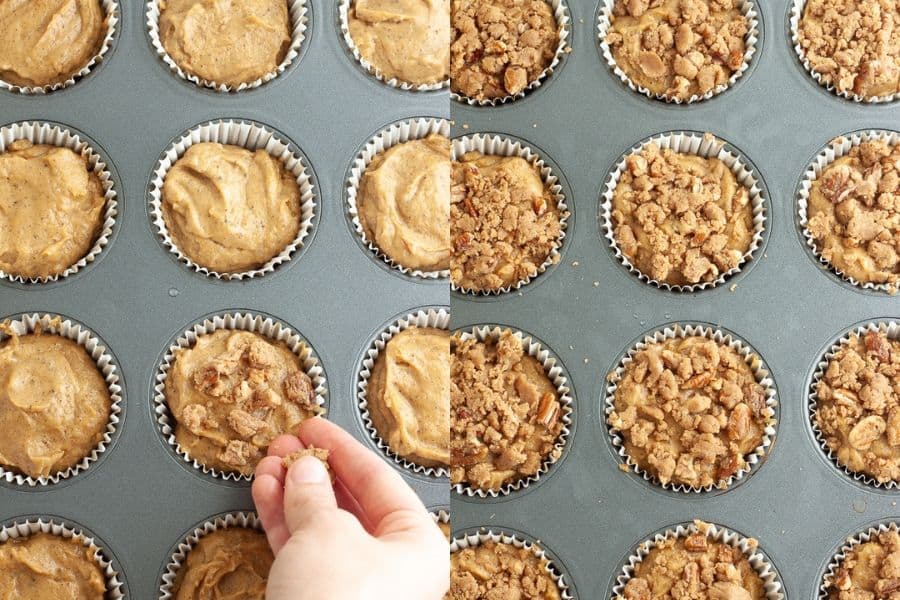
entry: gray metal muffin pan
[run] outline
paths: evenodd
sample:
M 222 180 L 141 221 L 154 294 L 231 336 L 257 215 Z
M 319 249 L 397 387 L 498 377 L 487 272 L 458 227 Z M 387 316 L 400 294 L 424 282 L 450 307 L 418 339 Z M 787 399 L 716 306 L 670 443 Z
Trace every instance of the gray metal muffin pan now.
M 392 89 L 366 74 L 355 62 L 339 36 L 335 4 L 325 0 L 311 0 L 310 25 L 301 55 L 283 75 L 255 90 L 228 95 L 202 89 L 177 77 L 154 53 L 145 28 L 145 2 L 124 2 L 115 46 L 100 65 L 75 85 L 42 97 L 0 92 L 0 125 L 26 120 L 50 120 L 84 132 L 113 163 L 121 208 L 115 238 L 94 263 L 71 278 L 55 284 L 26 286 L 0 282 L 0 317 L 23 312 L 57 312 L 83 323 L 110 345 L 124 380 L 127 410 L 116 442 L 90 470 L 61 485 L 32 488 L 0 485 L 0 524 L 35 515 L 53 515 L 87 528 L 110 549 L 125 578 L 128 598 L 152 600 L 158 597 L 158 577 L 173 545 L 198 523 L 225 511 L 253 509 L 249 486 L 215 480 L 179 462 L 160 437 L 151 408 L 151 385 L 159 358 L 169 340 L 203 315 L 230 310 L 259 311 L 283 320 L 309 341 L 327 374 L 329 417 L 377 452 L 361 426 L 354 384 L 363 351 L 389 318 L 413 308 L 449 304 L 449 283 L 408 278 L 383 266 L 356 241 L 344 215 L 343 186 L 350 162 L 367 139 L 391 122 L 419 116 L 448 117 L 449 92 L 414 93 Z M 176 136 L 202 122 L 223 118 L 254 120 L 282 132 L 302 150 L 315 173 L 319 219 L 315 233 L 290 262 L 267 275 L 242 282 L 217 281 L 188 269 L 161 245 L 148 216 L 147 186 L 160 154 Z M 402 471 L 429 508 L 449 505 L 448 482 Z
M 453 102 L 454 137 L 485 131 L 523 138 L 562 170 L 578 220 L 569 229 L 560 264 L 517 292 L 497 297 L 451 295 L 454 329 L 482 323 L 499 323 L 534 334 L 559 356 L 569 374 L 577 409 L 577 431 L 559 465 L 526 491 L 494 500 L 451 496 L 453 531 L 462 532 L 479 526 L 523 532 L 537 539 L 561 561 L 581 599 L 606 598 L 625 556 L 658 529 L 700 517 L 756 538 L 782 577 L 788 599 L 815 598 L 822 570 L 842 541 L 871 522 L 900 517 L 899 494 L 854 483 L 826 459 L 812 435 L 806 411 L 806 391 L 816 360 L 840 331 L 861 320 L 898 317 L 900 297 L 861 291 L 822 270 L 805 248 L 795 222 L 797 183 L 814 154 L 835 136 L 864 128 L 900 128 L 900 104 L 861 105 L 839 98 L 818 85 L 802 67 L 788 39 L 787 1 L 758 0 L 763 30 L 759 49 L 748 72 L 730 89 L 708 101 L 682 106 L 651 100 L 628 89 L 609 69 L 599 52 L 596 33 L 597 0 L 569 0 L 572 17 L 572 50 L 556 73 L 526 97 L 498 107 L 479 108 Z M 638 337 L 667 323 L 699 321 L 719 325 L 738 334 L 756 349 L 771 369 L 781 405 L 777 439 L 766 460 L 746 482 L 725 492 L 695 495 L 666 492 L 631 473 L 622 472 L 608 435 L 601 406 L 606 386 L 605 377 L 623 351 Z M 682 130 L 709 131 L 734 145 L 757 166 L 769 192 L 768 243 L 741 272 L 713 289 L 689 294 L 669 293 L 641 282 L 617 261 L 599 228 L 599 199 L 609 170 L 634 143 L 657 133 Z

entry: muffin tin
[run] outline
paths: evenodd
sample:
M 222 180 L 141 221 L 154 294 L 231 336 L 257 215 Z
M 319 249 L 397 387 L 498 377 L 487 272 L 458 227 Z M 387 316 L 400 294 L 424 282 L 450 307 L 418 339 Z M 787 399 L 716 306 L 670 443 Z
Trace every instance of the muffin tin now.
M 146 2 L 121 2 L 114 44 L 101 62 L 73 85 L 47 94 L 29 95 L 0 89 L 0 126 L 22 121 L 49 121 L 85 134 L 94 149 L 112 165 L 119 206 L 115 229 L 109 243 L 88 268 L 54 282 L 39 285 L 0 280 L 0 318 L 21 313 L 59 313 L 78 321 L 108 344 L 119 366 L 127 407 L 111 445 L 90 469 L 55 485 L 33 487 L 0 481 L 0 526 L 46 517 L 90 531 L 114 559 L 126 598 L 153 600 L 159 598 L 160 579 L 174 547 L 187 531 L 219 514 L 253 509 L 248 483 L 207 477 L 172 452 L 160 434 L 152 400 L 159 359 L 170 343 L 204 315 L 245 311 L 269 315 L 291 327 L 309 342 L 327 375 L 328 417 L 380 454 L 361 422 L 356 393 L 357 374 L 363 353 L 388 320 L 423 307 L 446 307 L 449 301 L 448 280 L 406 277 L 376 261 L 347 225 L 344 191 L 349 170 L 361 146 L 391 123 L 417 117 L 449 118 L 449 91 L 415 92 L 391 88 L 361 70 L 342 40 L 334 2 L 308 0 L 308 27 L 298 55 L 282 74 L 255 89 L 229 93 L 203 88 L 179 77 L 154 52 L 146 26 Z M 194 271 L 163 246 L 151 218 L 149 190 L 162 153 L 184 132 L 209 121 L 230 119 L 258 123 L 282 134 L 301 151 L 315 183 L 317 223 L 300 250 L 271 272 L 241 281 L 224 281 Z M 449 506 L 447 479 L 418 474 L 385 458 L 412 485 L 429 508 Z
M 454 137 L 486 132 L 521 139 L 554 165 L 569 187 L 566 202 L 579 216 L 568 228 L 559 264 L 520 289 L 496 296 L 475 296 L 452 291 L 453 328 L 466 330 L 475 324 L 494 323 L 535 334 L 561 361 L 568 374 L 574 400 L 576 426 L 565 456 L 551 477 L 542 478 L 517 495 L 483 498 L 451 493 L 453 531 L 460 534 L 479 528 L 519 531 L 542 543 L 567 574 L 578 599 L 610 598 L 624 560 L 655 533 L 698 518 L 757 539 L 759 547 L 780 575 L 786 599 L 817 598 L 822 575 L 846 537 L 867 529 L 869 523 L 900 519 L 897 491 L 866 486 L 836 469 L 820 448 L 809 425 L 806 394 L 817 363 L 841 332 L 862 321 L 886 321 L 900 317 L 900 297 L 858 287 L 829 273 L 807 249 L 797 221 L 797 187 L 814 156 L 831 138 L 857 130 L 900 129 L 900 103 L 864 104 L 836 96 L 819 85 L 802 66 L 789 39 L 789 1 L 755 0 L 760 14 L 760 35 L 750 67 L 732 87 L 710 99 L 685 105 L 656 101 L 628 88 L 606 64 L 597 36 L 597 17 L 606 0 L 570 2 L 572 49 L 556 72 L 523 98 L 495 107 L 476 107 L 453 101 Z M 602 411 L 608 374 L 635 341 L 669 323 L 703 322 L 735 333 L 753 347 L 765 362 L 777 387 L 780 407 L 777 439 L 749 479 L 725 491 L 691 494 L 669 492 L 631 472 L 623 472 Z M 767 192 L 766 236 L 753 258 L 725 282 L 713 288 L 682 293 L 657 288 L 635 277 L 621 264 L 603 233 L 600 209 L 605 182 L 622 155 L 640 141 L 670 131 L 707 131 L 730 143 L 757 168 Z

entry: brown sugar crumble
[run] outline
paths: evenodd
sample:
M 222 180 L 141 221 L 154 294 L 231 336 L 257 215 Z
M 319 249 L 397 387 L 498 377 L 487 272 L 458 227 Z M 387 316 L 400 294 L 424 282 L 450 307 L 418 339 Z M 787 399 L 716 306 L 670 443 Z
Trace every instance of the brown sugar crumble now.
M 881 140 L 863 142 L 851 148 L 848 153 L 832 162 L 812 184 L 807 207 L 809 234 L 813 237 L 818 253 L 834 268 L 859 282 L 885 284 L 894 290 L 900 282 L 900 172 L 900 144 L 891 145 Z
M 620 179 L 613 193 L 611 211 L 613 234 L 621 251 L 634 267 L 651 279 L 671 285 L 688 285 L 715 281 L 721 275 L 739 266 L 751 247 L 754 234 L 753 212 L 747 187 L 739 183 L 730 168 L 718 158 L 706 158 L 662 148 L 652 142 L 639 152 L 628 156 Z
M 765 390 L 756 380 L 748 363 L 733 348 L 701 336 L 689 336 L 651 343 L 637 353 L 626 367 L 615 392 L 614 408 L 607 420 L 622 438 L 628 456 L 663 485 L 674 483 L 700 488 L 716 485 L 722 487 L 734 474 L 747 467 L 746 456 L 762 444 L 765 428 L 772 419 L 772 410 L 767 406 Z
M 867 474 L 882 483 L 900 479 L 900 341 L 888 339 L 883 332 L 870 331 L 861 336 L 855 335 L 833 356 L 816 388 L 816 422 L 828 446 L 842 465 L 854 472 Z
M 839 92 L 856 95 L 868 99 L 894 94 L 900 91 L 900 12 L 894 0 L 808 0 L 798 26 L 799 42 L 805 57 L 814 71 L 820 74 L 823 82 L 832 86 Z
M 538 473 L 546 460 L 558 458 L 560 450 L 555 447 L 563 428 L 561 417 L 562 410 L 556 389 L 547 377 L 541 364 L 523 351 L 521 341 L 508 330 L 504 330 L 499 337 L 480 342 L 474 339 L 463 340 L 458 333 L 451 340 L 451 478 L 453 484 L 466 483 L 475 488 L 495 491 L 506 484 Z
M 328 460 L 330 452 L 326 449 L 322 449 L 313 446 L 309 446 L 305 448 L 298 450 L 284 457 L 282 462 L 285 468 L 289 470 L 292 465 L 303 457 L 307 456 L 311 456 L 319 460 L 323 465 L 330 476 L 333 483 L 335 479 L 335 475 L 330 466 Z
M 633 577 L 626 584 L 623 594 L 618 600 L 653 600 L 699 598 L 730 600 L 761 600 L 766 597 L 765 584 L 740 548 L 715 541 L 702 531 L 678 538 L 669 537 L 653 546 L 647 555 L 635 568 Z
M 470 151 L 453 162 L 451 180 L 451 240 L 453 247 L 451 262 L 451 279 L 457 286 L 478 291 L 497 290 L 534 276 L 559 244 L 562 231 L 562 215 L 553 193 L 543 181 L 538 167 L 519 157 L 486 155 Z
M 463 549 L 451 554 L 451 587 L 444 600 L 560 600 L 559 588 L 548 572 L 548 560 L 536 556 L 534 548 L 519 548 L 512 544 L 486 541 L 479 545 Z
M 826 585 L 830 588 L 828 597 L 832 600 L 873 600 L 877 599 L 894 600 L 900 589 L 900 536 L 897 531 L 892 529 L 872 537 L 870 541 L 859 544 L 847 551 L 841 564 L 832 578 L 826 581 Z
M 706 94 L 727 83 L 733 74 L 743 66 L 749 22 L 740 10 L 740 0 L 616 0 L 611 17 L 611 23 L 606 38 L 618 67 L 636 84 L 656 94 L 683 101 Z
M 451 4 L 451 89 L 468 98 L 483 100 L 517 95 L 533 82 L 537 80 L 552 62 L 559 42 L 558 25 L 547 0 L 453 0 Z

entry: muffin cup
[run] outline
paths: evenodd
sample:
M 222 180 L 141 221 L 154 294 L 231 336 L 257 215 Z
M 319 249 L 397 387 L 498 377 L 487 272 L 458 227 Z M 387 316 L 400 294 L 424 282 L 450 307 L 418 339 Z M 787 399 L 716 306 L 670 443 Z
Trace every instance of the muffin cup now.
M 450 86 L 450 81 L 449 77 L 439 82 L 424 84 L 418 84 L 401 80 L 396 78 L 389 78 L 379 69 L 364 58 L 349 32 L 349 11 L 356 0 L 339 0 L 337 5 L 338 15 L 338 23 L 341 36 L 347 48 L 360 66 L 371 76 L 388 86 L 400 90 L 422 92 L 441 90 Z
M 741 550 L 764 583 L 766 600 L 783 600 L 785 596 L 784 587 L 777 572 L 766 555 L 759 550 L 757 540 L 745 537 L 722 526 L 696 520 L 692 523 L 682 523 L 655 533 L 651 538 L 640 543 L 626 560 L 614 582 L 611 596 L 616 600 L 623 600 L 625 587 L 634 576 L 637 567 L 656 545 L 673 538 L 678 539 L 700 532 L 704 533 L 709 539 Z
M 353 229 L 365 247 L 384 263 L 406 275 L 426 279 L 448 279 L 450 274 L 449 269 L 434 271 L 425 271 L 407 268 L 389 257 L 371 240 L 367 238 L 359 216 L 357 202 L 360 183 L 369 165 L 374 158 L 394 146 L 413 140 L 423 139 L 432 134 L 439 134 L 449 138 L 451 125 L 447 119 L 429 118 L 419 118 L 394 123 L 384 129 L 368 141 L 354 159 L 351 165 L 345 185 L 348 215 Z
M 574 427 L 574 401 L 566 372 L 563 368 L 562 363 L 529 334 L 506 327 L 493 325 L 478 325 L 466 330 L 458 330 L 452 333 L 459 334 L 462 340 L 474 339 L 480 342 L 490 339 L 497 340 L 504 331 L 509 331 L 521 342 L 524 353 L 541 363 L 545 374 L 556 389 L 561 409 L 560 417 L 563 427 L 554 445 L 553 451 L 543 460 L 539 471 L 535 474 L 506 483 L 496 490 L 479 489 L 466 482 L 452 484 L 452 488 L 456 493 L 470 497 L 495 498 L 526 489 L 531 485 L 536 484 L 550 469 L 556 463 L 561 459 Z
M 834 161 L 848 154 L 852 148 L 868 141 L 881 140 L 891 145 L 900 144 L 900 132 L 888 130 L 869 130 L 850 133 L 836 137 L 817 153 L 811 163 L 807 165 L 797 191 L 798 213 L 798 222 L 805 245 L 822 266 L 844 281 L 861 289 L 892 294 L 897 292 L 898 284 L 861 282 L 839 270 L 821 255 L 816 246 L 815 240 L 808 228 L 808 205 L 813 184 Z
M 160 37 L 160 0 L 147 0 L 145 18 L 151 43 L 156 53 L 160 58 L 177 76 L 202 88 L 208 88 L 221 93 L 238 92 L 257 88 L 282 75 L 287 68 L 299 57 L 303 43 L 306 37 L 309 21 L 307 0 L 288 0 L 288 5 L 291 28 L 291 41 L 287 52 L 285 56 L 277 67 L 254 81 L 234 86 L 220 82 L 204 79 L 184 71 L 168 53 L 165 48 Z
M 800 36 L 800 23 L 808 0 L 791 0 L 789 16 L 789 23 L 791 42 L 798 58 L 809 75 L 822 87 L 839 97 L 859 103 L 875 104 L 892 102 L 898 98 L 898 93 L 881 96 L 870 97 L 862 96 L 844 91 L 838 91 L 834 85 L 825 81 L 823 75 L 815 70 L 806 56 L 805 50 L 801 47 Z
M 709 492 L 719 489 L 729 489 L 756 470 L 773 444 L 776 435 L 778 402 L 775 384 L 762 360 L 753 348 L 733 334 L 721 329 L 699 324 L 669 324 L 645 335 L 642 340 L 633 345 L 618 362 L 607 386 L 603 406 L 604 423 L 608 430 L 613 447 L 629 470 L 640 476 L 646 481 L 670 491 L 696 494 Z M 768 413 L 761 444 L 745 456 L 746 466 L 722 482 L 702 487 L 673 482 L 664 485 L 652 474 L 644 469 L 628 454 L 621 431 L 605 422 L 615 409 L 615 393 L 628 365 L 634 360 L 634 356 L 650 344 L 683 337 L 701 336 L 732 348 L 742 357 L 753 372 L 756 382 L 764 388 Z
M 476 290 L 459 286 L 451 281 L 451 289 L 456 292 L 479 296 L 496 296 L 520 289 L 539 276 L 561 260 L 562 247 L 567 234 L 568 221 L 571 215 L 559 176 L 536 150 L 529 146 L 526 142 L 494 134 L 472 134 L 451 140 L 451 161 L 455 161 L 468 152 L 476 151 L 484 155 L 516 156 L 524 159 L 539 170 L 545 188 L 549 188 L 555 199 L 559 211 L 560 229 L 560 236 L 548 255 L 547 259 L 538 267 L 537 271 L 512 285 L 490 290 Z
M 90 549 L 93 558 L 102 569 L 106 582 L 106 592 L 105 599 L 110 600 L 120 600 L 126 597 L 124 578 L 122 574 L 116 570 L 116 566 L 98 541 L 76 524 L 54 517 L 28 517 L 14 521 L 0 528 L 0 545 L 11 539 L 24 539 L 39 533 L 51 534 L 66 539 L 74 539 Z
M 174 596 L 173 589 L 179 572 L 188 556 L 201 538 L 215 531 L 232 527 L 250 528 L 263 532 L 261 520 L 254 512 L 237 511 L 212 517 L 193 528 L 174 548 L 163 570 L 159 586 L 159 600 L 171 600 Z
M 35 94 L 45 94 L 71 86 L 90 73 L 91 70 L 101 62 L 110 50 L 117 32 L 117 27 L 119 20 L 120 8 L 118 0 L 101 0 L 100 2 L 105 14 L 106 33 L 98 50 L 91 60 L 78 71 L 70 76 L 65 81 L 41 86 L 22 86 L 0 79 L 0 89 L 5 89 L 12 92 L 30 95 Z
M 511 544 L 518 548 L 524 548 L 532 551 L 535 556 L 546 561 L 545 571 L 556 584 L 559 590 L 560 596 L 563 600 L 573 600 L 575 596 L 566 577 L 539 543 L 516 533 L 490 529 L 483 529 L 475 533 L 461 534 L 451 538 L 450 547 L 450 553 L 452 554 L 467 548 L 473 548 L 487 542 Z
M 439 309 L 423 309 L 412 312 L 396 320 L 380 333 L 369 345 L 364 355 L 357 378 L 357 402 L 364 427 L 368 436 L 382 452 L 395 463 L 408 470 L 431 477 L 444 478 L 449 477 L 449 468 L 440 466 L 429 467 L 417 464 L 400 456 L 391 450 L 387 441 L 383 439 L 375 427 L 369 412 L 367 394 L 369 377 L 379 354 L 384 350 L 388 342 L 397 334 L 412 327 L 426 327 L 449 330 L 450 326 L 450 309 L 441 308 Z
M 617 64 L 611 48 L 606 39 L 612 25 L 611 21 L 613 8 L 616 0 L 601 0 L 597 28 L 601 54 L 614 74 L 633 91 L 644 95 L 649 98 L 676 104 L 690 104 L 706 100 L 718 95 L 732 87 L 748 70 L 759 45 L 761 30 L 761 23 L 756 5 L 754 0 L 741 0 L 740 12 L 748 19 L 748 32 L 745 37 L 745 51 L 741 66 L 731 74 L 727 82 L 701 95 L 694 94 L 687 101 L 664 94 L 655 93 L 646 88 L 635 83 Z
M 630 272 L 646 283 L 665 290 L 680 292 L 692 292 L 713 288 L 740 272 L 751 260 L 763 244 L 767 224 L 768 202 L 762 182 L 756 169 L 732 147 L 726 147 L 726 142 L 711 135 L 692 132 L 669 132 L 656 135 L 641 141 L 624 154 L 607 177 L 600 202 L 601 232 L 610 245 L 616 258 Z M 689 285 L 674 285 L 659 281 L 640 271 L 623 253 L 616 238 L 612 215 L 612 204 L 615 191 L 622 175 L 626 169 L 627 158 L 640 152 L 654 142 L 661 148 L 705 158 L 718 158 L 732 171 L 738 183 L 748 189 L 753 218 L 754 234 L 749 247 L 736 267 L 722 274 L 715 280 Z
M 835 553 L 830 561 L 826 566 L 816 596 L 817 600 L 829 600 L 833 581 L 842 565 L 847 553 L 859 545 L 870 541 L 880 534 L 890 531 L 900 531 L 897 521 L 885 521 L 873 524 L 866 529 L 854 535 L 848 537 Z
M 166 381 L 170 370 L 175 360 L 177 351 L 193 347 L 199 337 L 221 330 L 237 330 L 253 332 L 273 341 L 284 342 L 291 351 L 300 358 L 305 372 L 310 378 L 315 391 L 319 415 L 323 417 L 327 409 L 326 402 L 327 391 L 325 373 L 309 343 L 285 324 L 270 316 L 248 312 L 224 312 L 203 318 L 192 325 L 175 339 L 165 351 L 154 378 L 153 397 L 153 409 L 159 432 L 181 461 L 192 465 L 198 472 L 225 481 L 250 482 L 253 477 L 236 472 L 225 472 L 209 467 L 190 457 L 187 451 L 180 446 L 175 437 L 176 420 L 168 407 L 165 394 Z
M 23 121 L 0 127 L 0 154 L 6 152 L 14 141 L 25 139 L 36 145 L 47 145 L 67 148 L 85 158 L 91 171 L 99 178 L 106 203 L 98 236 L 89 252 L 59 274 L 43 277 L 30 278 L 0 271 L 0 279 L 22 284 L 40 284 L 60 281 L 76 273 L 95 261 L 110 241 L 113 234 L 119 212 L 118 197 L 111 170 L 99 153 L 86 141 L 82 140 L 79 134 L 63 126 L 45 122 Z
M 123 398 L 124 390 L 119 373 L 119 367 L 103 342 L 84 326 L 60 315 L 31 313 L 13 316 L 10 321 L 0 322 L 0 342 L 4 341 L 14 334 L 19 336 L 34 333 L 37 328 L 45 333 L 54 334 L 75 342 L 81 346 L 94 361 L 107 386 L 111 401 L 109 417 L 100 442 L 81 461 L 66 469 L 45 477 L 34 478 L 0 466 L 0 481 L 20 486 L 37 487 L 49 486 L 74 477 L 90 468 L 112 444 L 118 433 L 120 422 L 124 416 Z
M 450 524 L 450 513 L 449 509 L 445 508 L 440 508 L 429 511 L 435 523 Z
M 316 191 L 311 169 L 306 158 L 291 141 L 275 130 L 256 122 L 239 120 L 216 120 L 197 125 L 174 140 L 161 155 L 152 175 L 149 190 L 149 207 L 151 220 L 163 245 L 181 262 L 198 273 L 221 280 L 243 280 L 262 276 L 272 272 L 281 265 L 289 262 L 299 250 L 303 249 L 307 239 L 313 232 L 318 208 Z M 300 226 L 295 239 L 260 268 L 234 273 L 219 273 L 196 263 L 181 251 L 168 231 L 163 215 L 162 204 L 162 194 L 164 182 L 169 170 L 185 153 L 192 145 L 206 142 L 234 145 L 252 151 L 263 149 L 271 156 L 281 162 L 288 173 L 294 177 L 300 191 Z
M 457 92 L 451 90 L 451 98 L 456 101 L 464 103 L 470 106 L 497 106 L 518 100 L 541 86 L 549 76 L 553 74 L 560 66 L 564 57 L 569 51 L 569 43 L 571 19 L 570 13 L 565 0 L 544 0 L 549 3 L 556 19 L 559 41 L 552 61 L 540 74 L 537 78 L 529 82 L 526 88 L 516 94 L 493 98 L 478 99 L 468 97 Z
M 816 418 L 818 407 L 818 397 L 817 388 L 834 356 L 849 344 L 853 335 L 862 336 L 869 332 L 875 332 L 884 333 L 890 340 L 900 340 L 900 322 L 890 320 L 888 321 L 873 321 L 858 325 L 842 333 L 819 358 L 807 391 L 807 408 L 810 425 L 815 439 L 826 458 L 840 471 L 853 480 L 875 488 L 892 490 L 900 488 L 900 480 L 893 480 L 882 483 L 867 473 L 854 471 L 840 462 L 836 454 L 827 444 L 825 435 L 820 429 Z

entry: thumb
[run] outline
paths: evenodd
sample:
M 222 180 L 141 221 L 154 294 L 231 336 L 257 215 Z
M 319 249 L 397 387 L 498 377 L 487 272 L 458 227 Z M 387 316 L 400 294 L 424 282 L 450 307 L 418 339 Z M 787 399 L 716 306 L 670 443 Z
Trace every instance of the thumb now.
M 284 501 L 285 518 L 288 529 L 292 534 L 305 528 L 325 511 L 336 509 L 337 504 L 329 473 L 317 458 L 305 455 L 291 466 L 286 477 Z

